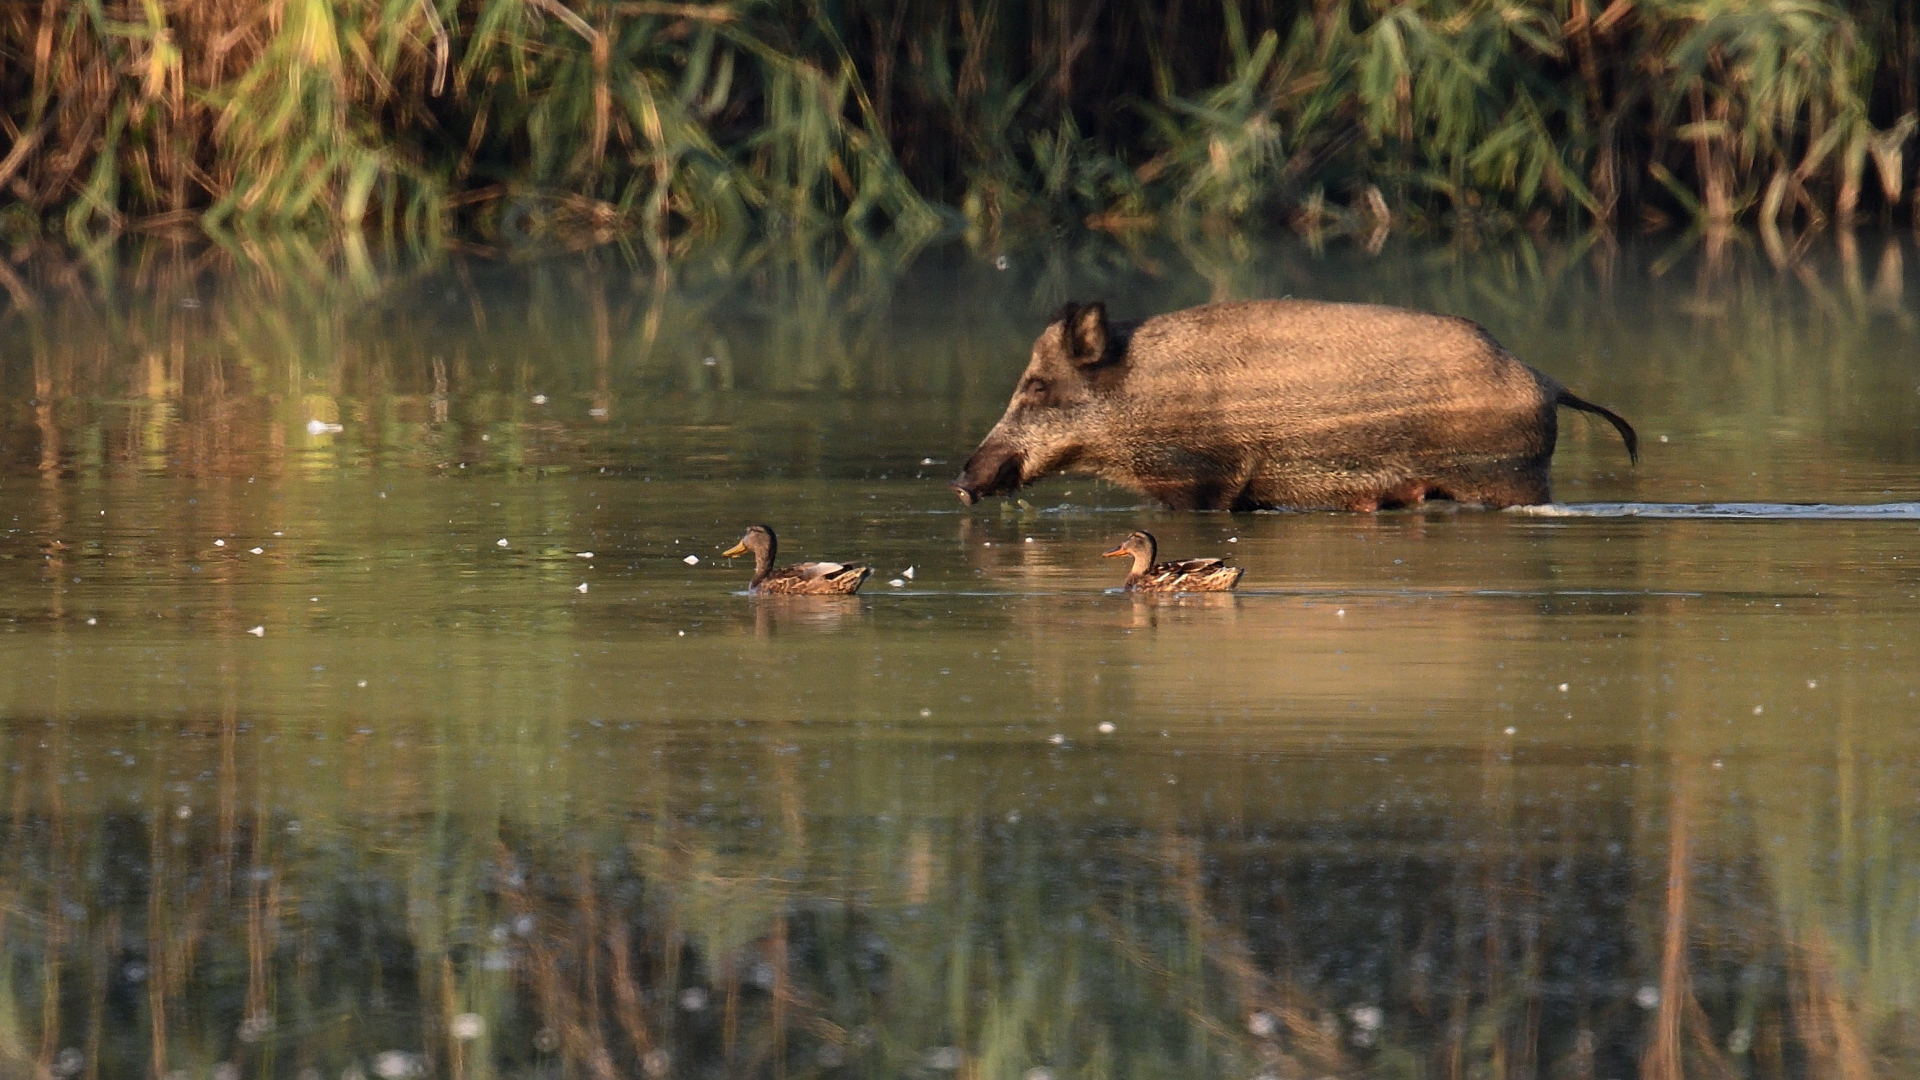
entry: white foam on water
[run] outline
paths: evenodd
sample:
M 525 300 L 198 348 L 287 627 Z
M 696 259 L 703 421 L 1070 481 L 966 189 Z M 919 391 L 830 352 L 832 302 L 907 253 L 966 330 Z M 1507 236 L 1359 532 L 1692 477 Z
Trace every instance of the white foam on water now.
M 1608 503 L 1552 504 L 1509 508 L 1507 512 L 1525 516 L 1556 518 L 1621 518 L 1636 517 L 1686 519 L 1784 520 L 1920 520 L 1920 502 L 1894 502 L 1877 504 L 1706 503 Z

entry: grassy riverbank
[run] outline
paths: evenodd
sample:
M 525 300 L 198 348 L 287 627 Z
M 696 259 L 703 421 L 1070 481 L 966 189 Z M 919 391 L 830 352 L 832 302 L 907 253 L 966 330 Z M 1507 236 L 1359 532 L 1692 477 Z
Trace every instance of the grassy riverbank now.
M 1070 4 L 1062 0 L 851 0 L 836 4 L 619 0 L 291 0 L 266 6 L 227 0 L 94 0 L 81 4 L 12 4 L 0 17 L 0 187 L 5 230 L 16 237 L 51 228 L 77 240 L 128 230 L 378 227 L 425 240 L 447 235 L 512 243 L 541 236 L 580 244 L 633 235 L 663 246 L 684 235 L 748 228 L 938 231 L 1236 223 L 1345 231 L 1686 222 L 1790 227 L 1863 217 L 1909 219 L 1920 62 L 1915 0 L 1832 5 L 1806 0 L 1558 0 L 1551 4 L 1472 0 Z

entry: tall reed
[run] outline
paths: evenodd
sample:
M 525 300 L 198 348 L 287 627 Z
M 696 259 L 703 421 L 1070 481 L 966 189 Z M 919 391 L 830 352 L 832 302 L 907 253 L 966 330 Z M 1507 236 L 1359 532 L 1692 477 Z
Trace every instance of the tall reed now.
M 1915 0 L 1617 0 L 1598 11 L 1585 0 L 1360 0 L 1082 3 L 1054 0 L 852 0 L 834 5 L 763 0 L 95 0 L 46 2 L 0 10 L 1 226 L 16 236 L 53 223 L 73 239 L 193 224 L 212 230 L 373 226 L 428 241 L 450 233 L 518 243 L 540 238 L 576 245 L 633 235 L 664 251 L 678 236 L 755 228 L 933 231 L 1083 223 L 1109 228 L 1210 220 L 1380 229 L 1395 220 L 1450 228 L 1685 218 L 1706 225 L 1848 222 L 1864 214 L 1911 215 L 1909 146 L 1920 118 L 1920 27 Z

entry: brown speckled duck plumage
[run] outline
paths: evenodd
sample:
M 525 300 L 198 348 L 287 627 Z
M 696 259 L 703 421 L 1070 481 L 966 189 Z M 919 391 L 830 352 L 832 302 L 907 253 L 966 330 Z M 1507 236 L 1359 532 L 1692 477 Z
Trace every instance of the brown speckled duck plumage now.
M 1131 556 L 1134 564 L 1123 585 L 1126 590 L 1136 592 L 1222 592 L 1234 589 L 1243 572 L 1242 568 L 1227 565 L 1221 558 L 1191 559 L 1156 563 L 1157 543 L 1153 535 L 1141 529 L 1128 535 L 1117 548 L 1104 553 L 1105 557 Z
M 753 525 L 735 546 L 722 553 L 729 558 L 751 552 L 755 560 L 755 569 L 748 591 L 754 595 L 850 595 L 856 593 L 872 569 L 864 564 L 819 561 L 798 563 L 777 569 L 772 568 L 777 549 L 777 537 L 766 525 Z

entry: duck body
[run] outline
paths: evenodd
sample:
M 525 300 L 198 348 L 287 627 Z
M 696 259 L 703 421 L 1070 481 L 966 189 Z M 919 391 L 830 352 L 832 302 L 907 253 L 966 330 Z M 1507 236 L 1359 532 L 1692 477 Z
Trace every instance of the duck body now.
M 1140 530 L 1132 533 L 1115 549 L 1105 553 L 1105 557 L 1131 556 L 1134 564 L 1122 587 L 1131 592 L 1173 593 L 1194 592 L 1221 592 L 1233 590 L 1243 573 L 1243 568 L 1228 565 L 1221 558 L 1209 558 L 1156 562 L 1157 542 L 1151 533 Z
M 773 568 L 777 547 L 777 538 L 771 529 L 762 524 L 750 527 L 740 542 L 722 554 L 730 558 L 751 552 L 755 559 L 755 571 L 748 590 L 751 595 L 853 595 L 873 570 L 864 564 L 820 561 L 798 563 L 777 569 Z

